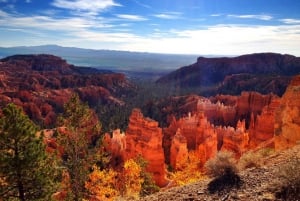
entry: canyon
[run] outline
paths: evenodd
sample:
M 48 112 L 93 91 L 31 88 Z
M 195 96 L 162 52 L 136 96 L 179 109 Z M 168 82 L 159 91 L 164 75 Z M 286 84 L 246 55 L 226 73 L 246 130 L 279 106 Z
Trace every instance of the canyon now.
M 111 147 L 112 151 L 116 149 L 114 146 L 119 147 L 126 147 L 122 149 L 118 149 L 118 155 L 123 157 L 124 159 L 133 158 L 140 154 L 144 158 L 149 161 L 148 170 L 155 175 L 154 178 L 157 184 L 162 188 L 167 181 L 166 178 L 165 164 L 171 165 L 174 170 L 178 170 L 182 169 L 182 164 L 189 159 L 189 153 L 196 153 L 198 160 L 198 164 L 201 169 L 207 160 L 215 156 L 218 151 L 229 151 L 234 153 L 236 158 L 238 158 L 248 151 L 262 149 L 262 148 L 285 149 L 294 145 L 300 140 L 300 98 L 300 76 L 295 76 L 292 80 L 282 98 L 272 94 L 264 95 L 254 92 L 244 92 L 239 96 L 217 96 L 210 99 L 194 95 L 190 96 L 184 97 L 185 103 L 178 106 L 184 111 L 190 111 L 182 117 L 176 119 L 174 115 L 169 116 L 170 122 L 169 127 L 160 128 L 157 122 L 146 117 L 144 117 L 139 109 L 135 109 L 130 116 L 130 121 L 128 127 L 123 136 L 123 140 L 119 140 L 119 135 L 113 135 L 111 141 L 120 142 Z M 180 98 L 173 97 L 176 101 Z M 222 125 L 226 121 L 228 125 Z
M 233 87 L 233 93 L 218 93 L 211 96 L 203 96 L 196 92 L 191 93 L 166 95 L 154 100 L 146 100 L 131 111 L 128 120 L 126 129 L 115 127 L 104 135 L 104 142 L 105 150 L 110 153 L 110 166 L 116 169 L 121 168 L 124 162 L 129 159 L 140 157 L 144 158 L 148 164 L 146 170 L 151 173 L 157 185 L 161 187 L 167 186 L 171 182 L 168 176 L 168 169 L 175 171 L 183 170 L 192 156 L 196 155 L 199 170 L 203 170 L 205 162 L 216 155 L 220 151 L 232 151 L 237 159 L 250 150 L 255 150 L 266 148 L 281 150 L 294 146 L 300 139 L 300 76 L 296 75 L 299 71 L 299 58 L 288 55 L 268 54 L 244 55 L 236 58 L 223 58 L 209 59 L 200 57 L 195 65 L 178 70 L 182 73 L 181 79 L 188 78 L 190 73 L 198 72 L 207 73 L 208 69 L 212 70 L 207 76 L 199 75 L 200 83 L 215 84 L 221 87 L 217 91 L 227 90 L 232 86 L 239 87 L 238 95 Z M 91 68 L 79 67 L 69 64 L 64 60 L 58 57 L 50 55 L 15 55 L 0 60 L 0 104 L 1 108 L 12 102 L 22 107 L 28 116 L 43 128 L 50 128 L 45 134 L 49 152 L 56 149 L 55 138 L 51 129 L 55 125 L 57 115 L 61 113 L 64 105 L 74 93 L 78 94 L 81 100 L 87 102 L 91 107 L 110 105 L 112 109 L 121 108 L 129 108 L 132 104 L 131 100 L 142 86 L 137 86 L 123 74 Z M 171 77 L 159 79 L 156 86 L 158 91 L 169 79 L 178 78 L 179 74 L 175 71 Z M 264 85 L 266 90 L 247 90 L 249 85 L 259 89 L 260 85 Z M 118 117 L 127 115 L 117 109 Z M 176 83 L 183 86 L 185 81 L 180 80 Z M 219 69 L 223 69 L 220 75 L 216 74 Z M 205 80 L 211 78 L 209 82 Z

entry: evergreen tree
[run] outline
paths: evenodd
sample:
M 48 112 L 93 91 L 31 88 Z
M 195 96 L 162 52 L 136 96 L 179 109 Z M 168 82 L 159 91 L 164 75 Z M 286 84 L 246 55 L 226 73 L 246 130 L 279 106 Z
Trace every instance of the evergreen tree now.
M 101 126 L 96 115 L 88 106 L 88 105 L 81 102 L 78 95 L 74 94 L 70 99 L 64 106 L 64 112 L 58 119 L 58 124 L 61 128 L 58 135 L 58 144 L 62 147 L 63 153 L 63 166 L 69 175 L 69 184 L 70 188 L 68 194 L 68 199 L 77 201 L 83 199 L 86 195 L 85 183 L 88 178 L 89 170 L 95 162 L 95 150 L 92 145 L 92 140 L 95 136 L 99 137 L 100 130 Z
M 3 110 L 3 115 L 0 121 L 0 200 L 13 200 L 17 199 L 22 201 L 31 200 L 50 200 L 51 195 L 55 189 L 53 179 L 54 172 L 52 164 L 49 164 L 53 161 L 47 155 L 45 151 L 45 146 L 43 142 L 42 135 L 37 136 L 37 127 L 22 111 L 22 110 L 13 104 L 8 104 Z

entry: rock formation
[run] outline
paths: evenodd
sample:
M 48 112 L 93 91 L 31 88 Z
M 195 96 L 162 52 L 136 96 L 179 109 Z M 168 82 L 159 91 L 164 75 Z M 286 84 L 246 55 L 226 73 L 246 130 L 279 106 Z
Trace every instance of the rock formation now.
M 245 128 L 245 120 L 243 121 L 238 121 L 237 125 L 235 130 L 233 127 L 227 127 L 217 128 L 218 137 L 219 136 L 223 136 L 218 138 L 219 140 L 221 139 L 222 140 L 220 148 L 221 148 L 221 151 L 229 151 L 235 153 L 235 157 L 240 157 L 244 152 L 248 151 L 249 141 L 249 135 Z
M 124 163 L 124 155 L 126 147 L 126 142 L 125 133 L 120 131 L 120 129 L 117 129 L 113 131 L 111 139 L 108 135 L 108 133 L 105 137 L 105 142 L 107 150 L 111 154 L 111 158 L 110 162 L 113 167 L 117 167 Z
M 263 109 L 260 115 L 256 115 L 256 119 L 252 113 L 252 115 L 250 124 L 249 129 L 249 136 L 250 140 L 249 144 L 250 148 L 254 148 L 258 146 L 258 145 L 271 139 L 274 137 L 274 130 L 275 116 L 275 112 L 279 106 L 280 102 L 280 98 L 277 97 L 272 99 L 270 104 L 266 105 Z M 270 144 L 269 146 L 273 147 L 274 145 Z
M 158 122 L 148 118 L 145 118 L 139 109 L 134 109 L 131 114 L 128 127 L 126 131 L 126 146 L 124 156 L 126 160 L 140 156 L 141 156 L 148 162 L 147 171 L 153 174 L 153 177 L 157 185 L 161 187 L 165 186 L 169 183 L 167 182 L 165 170 L 166 172 L 164 153 L 162 145 L 162 129 L 158 127 Z
M 178 129 L 175 135 L 172 140 L 171 144 L 170 153 L 170 164 L 175 170 L 179 170 L 183 169 L 186 165 L 187 164 L 188 156 L 187 142 L 186 138 L 182 135 L 180 129 Z
M 300 141 L 300 75 L 294 77 L 287 89 L 281 100 L 280 105 L 276 111 L 275 116 L 275 127 L 274 131 L 275 137 L 275 149 L 284 149 L 293 146 Z
M 217 151 L 217 135 L 215 131 L 213 126 L 208 122 L 203 112 L 193 115 L 190 114 L 186 117 L 181 118 L 178 120 L 173 119 L 173 121 L 168 128 L 164 128 L 164 146 L 166 157 L 169 161 L 166 162 L 169 163 L 172 161 L 174 167 L 176 167 L 176 164 L 174 164 L 174 158 L 180 157 L 175 154 L 181 154 L 182 153 L 172 151 L 171 146 L 175 143 L 171 143 L 174 138 L 176 143 L 176 135 L 178 134 L 178 130 L 180 130 L 180 135 L 186 139 L 186 144 L 188 151 L 194 151 L 199 159 L 200 165 L 203 165 L 207 160 L 215 155 Z M 185 141 L 181 140 L 181 145 L 179 146 L 184 146 Z M 177 142 L 178 145 L 178 139 Z

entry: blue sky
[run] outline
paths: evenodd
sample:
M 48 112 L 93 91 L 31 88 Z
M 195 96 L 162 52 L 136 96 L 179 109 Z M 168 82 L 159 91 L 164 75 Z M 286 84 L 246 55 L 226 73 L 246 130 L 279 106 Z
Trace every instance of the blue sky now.
M 30 46 L 50 44 L 56 44 L 61 46 L 86 48 L 168 53 L 228 55 L 237 55 L 256 52 L 274 52 L 291 54 L 300 56 L 300 0 L 151 0 L 26 0 L 0 0 L 0 47 L 23 46 Z

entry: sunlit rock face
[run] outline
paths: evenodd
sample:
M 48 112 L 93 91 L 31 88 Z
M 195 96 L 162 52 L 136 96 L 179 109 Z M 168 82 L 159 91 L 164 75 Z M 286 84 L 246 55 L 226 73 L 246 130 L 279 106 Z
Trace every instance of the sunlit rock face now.
M 246 129 L 245 126 L 245 120 L 243 121 L 238 121 L 236 128 L 236 129 L 232 127 L 225 127 L 217 128 L 218 138 L 220 140 L 222 140 L 219 145 L 221 151 L 229 151 L 234 153 L 236 157 L 239 157 L 245 152 L 249 149 L 249 134 Z
M 128 127 L 126 131 L 126 146 L 124 156 L 125 160 L 136 157 L 141 156 L 148 162 L 147 171 L 153 174 L 153 177 L 157 185 L 161 187 L 166 186 L 168 182 L 166 178 L 166 173 L 165 160 L 164 153 L 162 145 L 162 129 L 158 127 L 158 122 L 148 118 L 144 117 L 139 109 L 134 109 L 131 114 Z
M 250 140 L 249 145 L 250 148 L 254 148 L 260 145 L 260 144 L 270 140 L 274 137 L 274 130 L 275 116 L 275 112 L 279 106 L 280 104 L 280 98 L 276 97 L 273 97 L 270 103 L 264 107 L 260 115 L 256 115 L 256 119 L 252 113 L 249 129 Z M 272 146 L 269 148 L 274 148 L 274 144 L 270 144 L 267 146 Z
M 123 165 L 124 161 L 124 155 L 126 146 L 126 142 L 125 133 L 120 131 L 120 129 L 117 129 L 113 131 L 112 136 L 111 136 L 107 133 L 105 134 L 103 142 L 105 149 L 110 155 L 110 165 L 115 168 L 118 168 Z
M 280 105 L 276 111 L 275 116 L 275 127 L 274 131 L 275 137 L 275 149 L 282 149 L 290 147 L 294 145 L 300 141 L 300 74 L 299 76 L 294 77 L 283 96 L 281 100 Z
M 173 137 L 170 150 L 170 165 L 176 170 L 180 170 L 184 168 L 187 163 L 188 157 L 187 141 L 186 139 L 181 133 L 180 129 L 178 129 L 175 136 Z
M 191 116 L 191 113 L 186 117 L 181 118 L 177 120 L 173 118 L 173 121 L 168 128 L 164 129 L 164 145 L 166 145 L 165 149 L 165 153 L 174 167 L 176 167 L 176 164 L 174 164 L 174 158 L 177 158 L 176 153 L 179 154 L 179 152 L 172 151 L 172 146 L 176 146 L 174 144 L 179 141 L 178 131 L 180 131 L 180 136 L 182 136 L 181 145 L 177 146 L 183 146 L 186 142 L 187 151 L 194 151 L 199 159 L 200 164 L 203 165 L 206 160 L 214 156 L 217 151 L 217 134 L 213 126 L 207 120 L 203 112 L 201 112 Z M 170 148 L 166 146 L 170 144 Z

